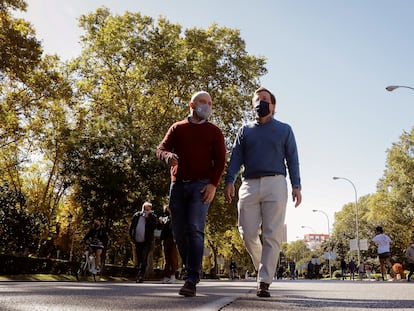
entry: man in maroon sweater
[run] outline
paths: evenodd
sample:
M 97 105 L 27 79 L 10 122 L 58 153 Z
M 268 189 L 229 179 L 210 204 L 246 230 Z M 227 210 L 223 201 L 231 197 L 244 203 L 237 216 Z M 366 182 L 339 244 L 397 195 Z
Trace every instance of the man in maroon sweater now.
M 173 234 L 177 244 L 179 252 L 186 269 L 185 283 L 178 294 L 188 297 L 196 296 L 196 285 L 199 275 L 204 247 L 204 230 L 208 209 L 215 195 L 216 189 L 224 169 L 226 150 L 222 131 L 215 125 L 209 122 L 208 119 L 211 113 L 212 101 L 210 95 L 206 92 L 202 91 L 194 94 L 189 104 L 190 108 L 190 114 L 187 118 L 172 125 L 157 149 L 157 158 L 165 160 L 170 167 L 171 175 L 170 200 L 169 204 L 171 211 Z

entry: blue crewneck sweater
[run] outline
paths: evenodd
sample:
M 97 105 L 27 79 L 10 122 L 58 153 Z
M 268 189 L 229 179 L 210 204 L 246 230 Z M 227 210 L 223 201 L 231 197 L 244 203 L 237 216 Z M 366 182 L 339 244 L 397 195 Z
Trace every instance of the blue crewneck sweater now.
M 243 166 L 244 170 L 242 174 L 243 178 L 256 178 L 278 174 L 287 175 L 287 168 L 288 170 L 292 187 L 301 187 L 298 154 L 295 138 L 292 130 L 289 125 L 271 118 L 268 122 L 261 124 L 256 121 L 247 124 L 241 127 L 234 142 L 230 161 L 228 165 L 227 172 L 225 180 L 226 184 L 233 183 L 237 177 L 241 167 Z

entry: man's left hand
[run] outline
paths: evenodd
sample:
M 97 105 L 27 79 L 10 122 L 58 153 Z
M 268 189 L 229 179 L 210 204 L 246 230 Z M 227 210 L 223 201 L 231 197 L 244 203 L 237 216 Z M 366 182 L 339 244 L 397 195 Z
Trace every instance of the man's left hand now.
M 302 199 L 301 190 L 298 188 L 293 188 L 292 191 L 292 198 L 295 203 L 295 207 L 298 207 L 301 203 Z
M 205 186 L 200 192 L 204 194 L 203 197 L 203 204 L 208 204 L 212 202 L 214 198 L 216 190 L 216 187 L 213 185 L 211 184 L 209 184 Z

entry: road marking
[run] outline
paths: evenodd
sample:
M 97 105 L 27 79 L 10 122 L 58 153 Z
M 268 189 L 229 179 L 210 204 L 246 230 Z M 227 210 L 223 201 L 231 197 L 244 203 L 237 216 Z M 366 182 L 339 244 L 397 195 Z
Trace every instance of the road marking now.
M 210 303 L 203 305 L 199 308 L 197 308 L 198 310 L 207 311 L 215 311 L 219 310 L 225 306 L 226 306 L 239 298 L 237 297 L 224 297 Z

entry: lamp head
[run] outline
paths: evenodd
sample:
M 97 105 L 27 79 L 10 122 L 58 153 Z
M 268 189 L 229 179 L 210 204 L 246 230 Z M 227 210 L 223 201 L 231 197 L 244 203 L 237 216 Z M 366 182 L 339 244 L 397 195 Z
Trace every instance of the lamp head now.
M 388 86 L 387 85 L 386 90 L 390 92 L 398 88 L 400 86 L 390 85 L 392 86 Z
M 340 179 L 340 177 L 333 177 L 333 181 L 334 180 Z
M 314 212 L 318 212 L 320 210 L 313 209 L 312 211 Z

